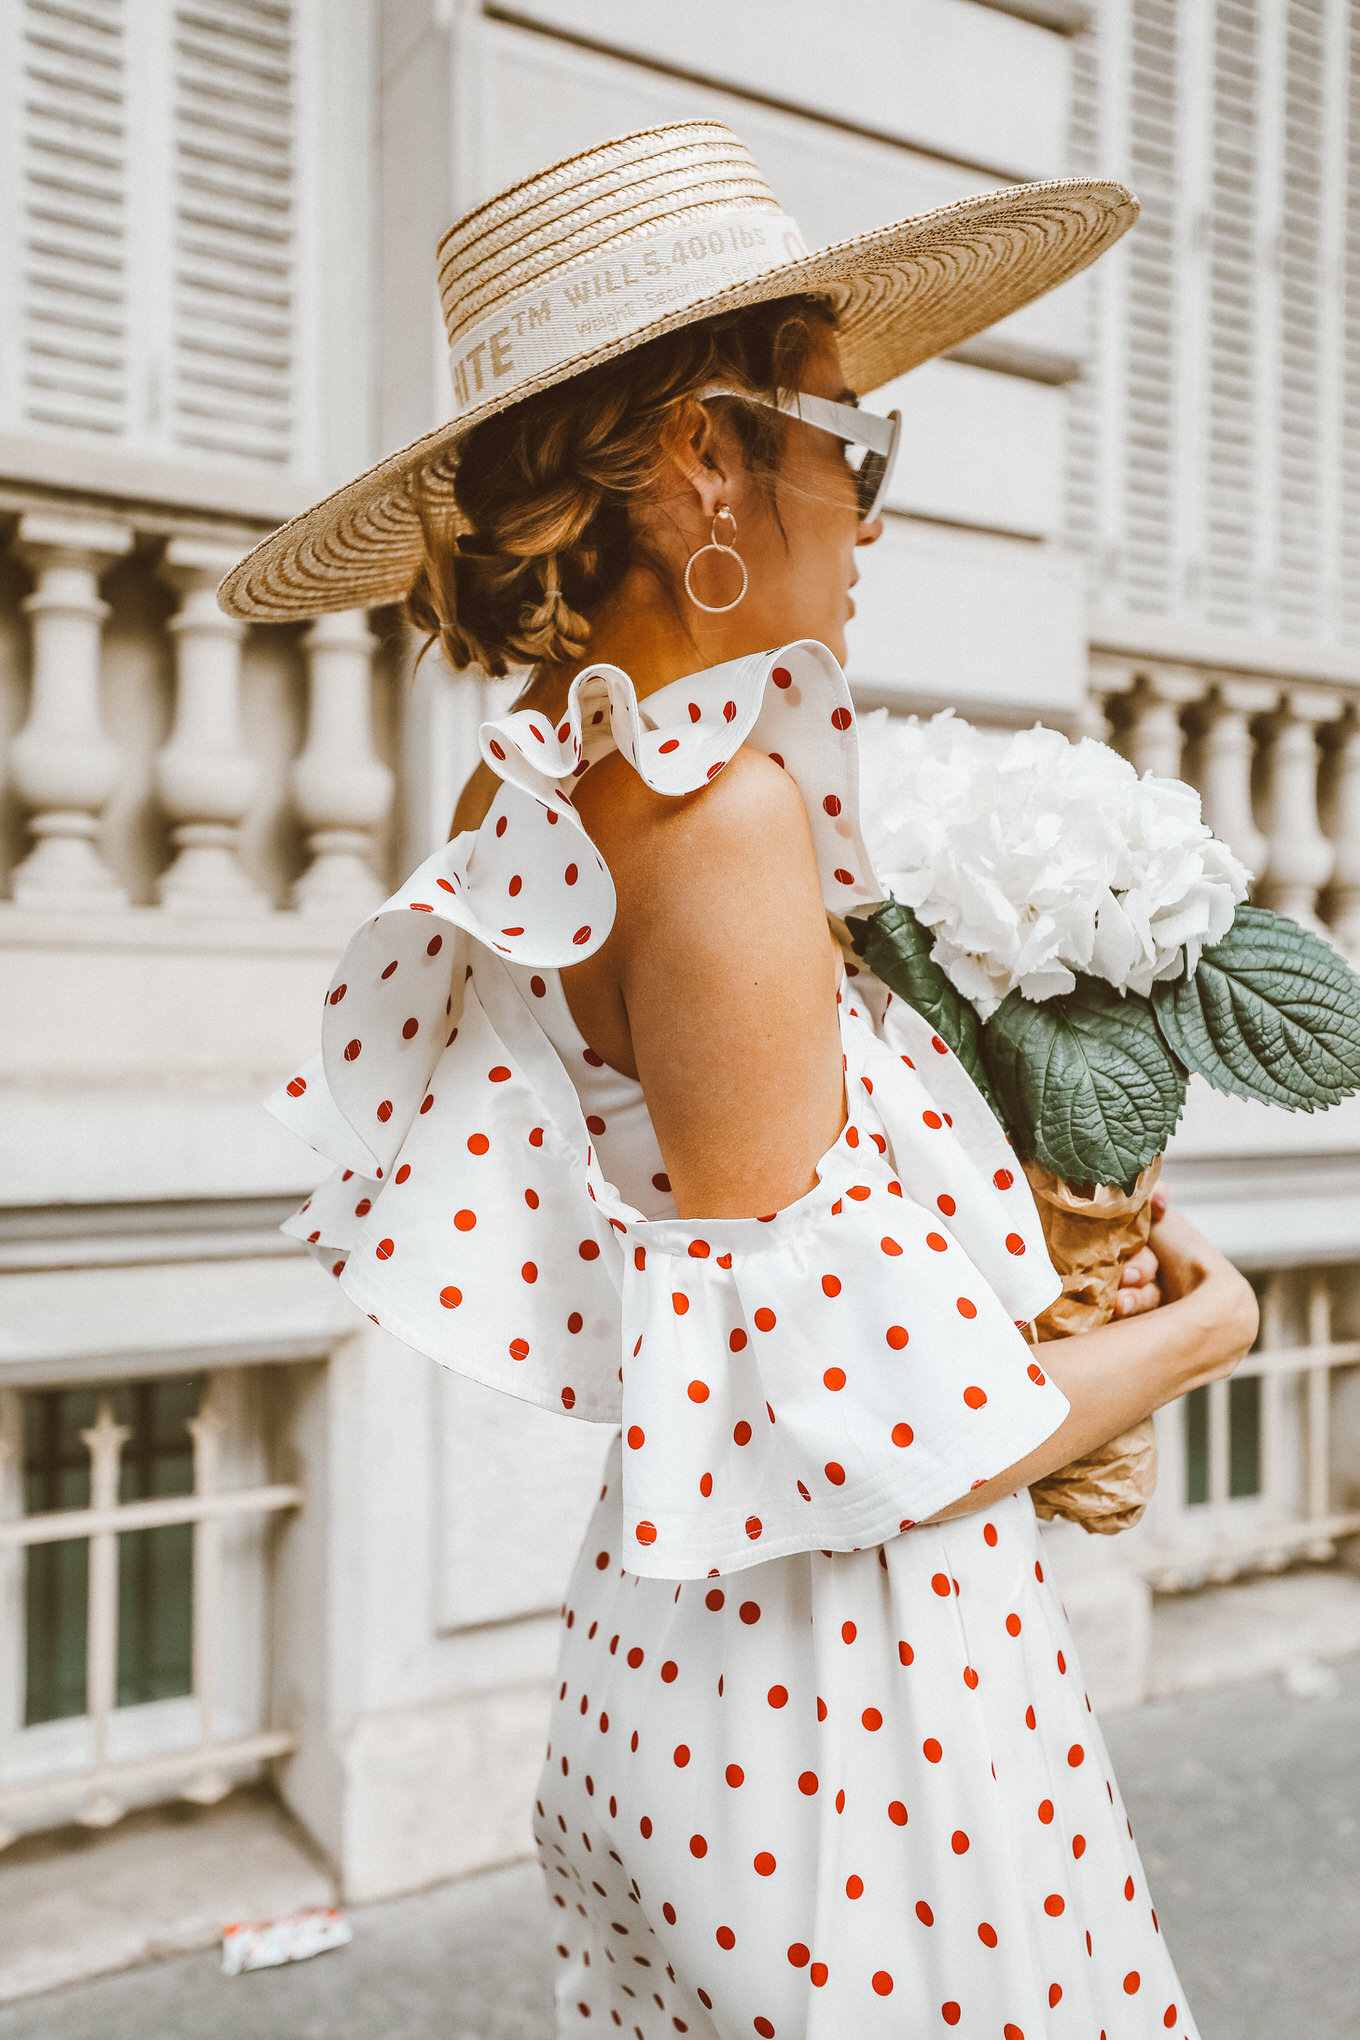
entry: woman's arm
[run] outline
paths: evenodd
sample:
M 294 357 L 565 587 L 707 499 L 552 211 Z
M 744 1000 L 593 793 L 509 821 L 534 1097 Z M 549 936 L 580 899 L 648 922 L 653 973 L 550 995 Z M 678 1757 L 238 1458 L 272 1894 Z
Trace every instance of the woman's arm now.
M 942 1520 L 976 1510 L 1071 1463 L 1191 1389 L 1230 1374 L 1255 1340 L 1259 1314 L 1251 1284 L 1184 1216 L 1159 1201 L 1163 1215 L 1154 1226 L 1149 1243 L 1157 1259 L 1160 1283 L 1170 1298 L 1163 1306 L 1076 1336 L 1045 1342 L 1038 1350 L 1043 1369 L 1069 1399 L 1068 1418 L 1036 1451 L 929 1519 Z

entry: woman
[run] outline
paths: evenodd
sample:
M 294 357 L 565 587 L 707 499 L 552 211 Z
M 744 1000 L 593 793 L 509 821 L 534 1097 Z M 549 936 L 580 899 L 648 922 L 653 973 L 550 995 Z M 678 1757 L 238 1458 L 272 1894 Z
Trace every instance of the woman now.
M 350 942 L 326 1002 L 324 1054 L 295 1077 L 278 1109 L 343 1166 L 290 1223 L 377 1321 L 447 1364 L 526 1398 L 619 1427 L 563 1608 L 562 1659 L 534 1826 L 558 1926 L 558 2030 L 824 2039 L 935 2033 L 1121 2040 L 1193 2032 L 1043 1560 L 1027 1485 L 1236 1363 L 1256 1331 L 1250 1286 L 1182 1219 L 1161 1209 L 1155 1243 L 1125 1269 L 1126 1322 L 1032 1353 L 1022 1329 L 1059 1291 L 1022 1171 L 969 1077 L 924 1020 L 861 970 L 835 937 L 847 910 L 880 897 L 858 830 L 854 715 L 841 669 L 860 547 L 877 541 L 895 423 L 854 414 L 857 393 L 961 339 L 1091 260 L 1133 217 L 1120 187 L 1077 183 L 1017 188 L 808 257 L 734 137 L 704 122 L 612 142 L 505 193 L 451 230 L 441 251 L 458 417 L 262 546 L 224 585 L 236 613 L 279 616 L 408 594 L 412 619 L 458 668 L 533 668 L 515 711 L 482 729 L 483 762 L 460 798 L 453 837 Z

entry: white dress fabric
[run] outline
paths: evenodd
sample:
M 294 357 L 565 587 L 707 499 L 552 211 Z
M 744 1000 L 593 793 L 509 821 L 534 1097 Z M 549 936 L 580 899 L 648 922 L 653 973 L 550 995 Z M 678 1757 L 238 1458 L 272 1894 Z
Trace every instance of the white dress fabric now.
M 839 999 L 848 1120 L 807 1194 L 775 1215 L 681 1221 L 639 1085 L 603 1064 L 574 1028 L 557 971 L 599 947 L 614 919 L 613 887 L 569 800 L 572 782 L 615 747 L 657 792 L 693 792 L 748 741 L 791 773 L 808 808 L 828 910 L 837 917 L 882 898 L 858 832 L 855 718 L 840 666 L 807 641 L 689 677 L 638 701 L 625 674 L 592 667 L 575 679 L 561 724 L 524 710 L 482 728 L 482 753 L 504 781 L 483 826 L 438 850 L 350 941 L 327 996 L 320 1052 L 268 1102 L 338 1168 L 284 1228 L 302 1238 L 372 1319 L 440 1362 L 525 1399 L 619 1428 L 562 1611 L 562 1659 L 534 1826 L 558 1924 L 558 2030 L 725 2040 L 886 2040 L 953 2029 L 979 2040 L 1137 2040 L 1194 2034 L 1051 1584 L 1027 1493 L 940 1526 L 922 1520 L 1037 1447 L 1067 1411 L 1023 1331 L 1060 1289 L 1025 1177 L 976 1085 L 924 1018 L 851 963 Z

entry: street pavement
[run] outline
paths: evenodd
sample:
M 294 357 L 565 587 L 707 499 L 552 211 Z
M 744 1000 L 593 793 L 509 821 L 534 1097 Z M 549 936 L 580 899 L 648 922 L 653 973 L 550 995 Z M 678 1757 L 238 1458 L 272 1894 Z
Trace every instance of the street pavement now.
M 1163 1702 L 1107 1719 L 1104 1726 L 1141 1848 L 1164 1930 L 1204 2040 L 1354 2040 L 1360 2036 L 1360 1658 L 1330 1670 L 1300 1666 L 1289 1676 Z M 536 1865 L 522 1864 L 403 1899 L 353 1909 L 351 1946 L 290 1967 L 225 1979 L 215 1954 L 178 1957 L 0 2009 L 0 2040 L 552 2040 L 549 1917 Z

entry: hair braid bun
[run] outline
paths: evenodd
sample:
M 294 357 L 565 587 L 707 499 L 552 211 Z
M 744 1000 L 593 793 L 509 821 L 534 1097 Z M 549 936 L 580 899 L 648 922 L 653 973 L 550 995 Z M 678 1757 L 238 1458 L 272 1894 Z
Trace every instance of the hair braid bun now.
M 796 380 L 813 345 L 815 322 L 830 322 L 830 309 L 812 298 L 793 298 L 745 308 L 658 338 L 486 420 L 468 435 L 453 486 L 458 520 L 417 491 L 426 554 L 406 606 L 409 619 L 458 671 L 473 666 L 498 677 L 514 666 L 567 663 L 579 659 L 588 647 L 591 614 L 616 590 L 638 555 L 627 507 L 658 477 L 663 428 L 676 406 L 717 376 L 768 392 Z M 753 461 L 772 467 L 782 443 L 782 422 L 740 406 L 734 422 Z

